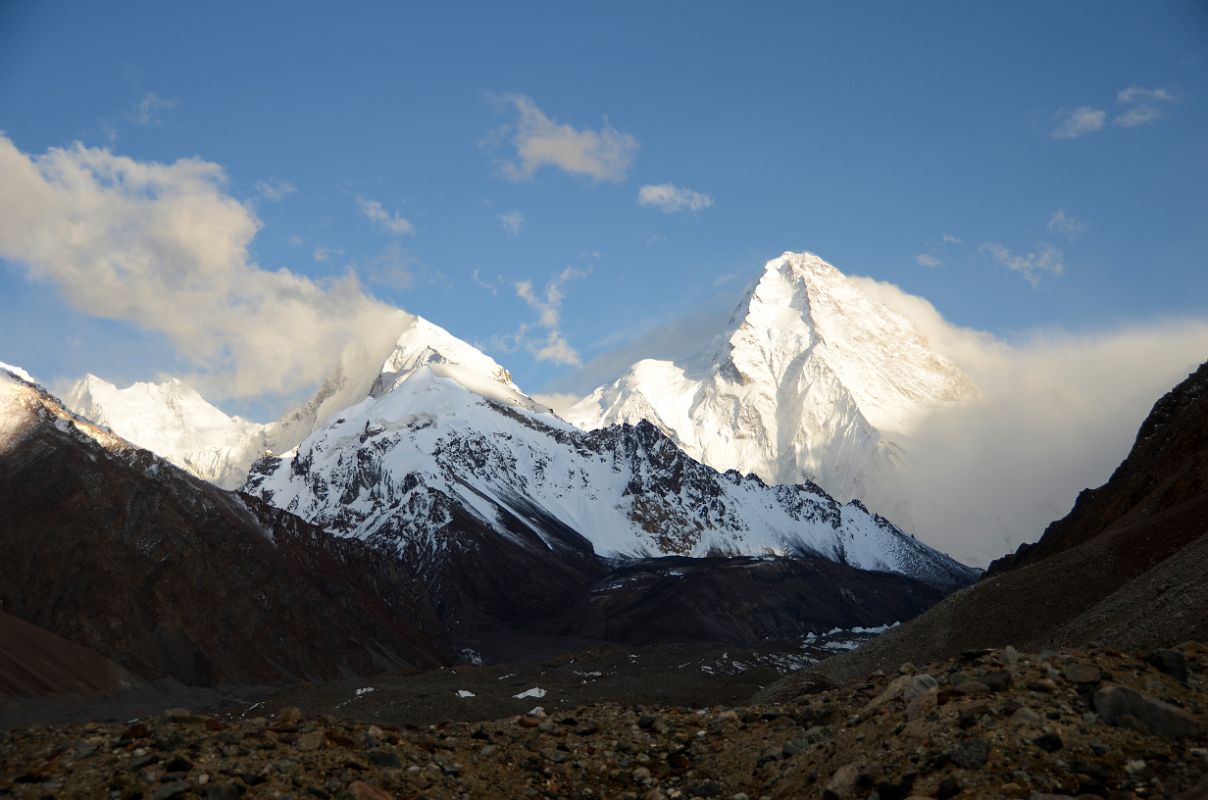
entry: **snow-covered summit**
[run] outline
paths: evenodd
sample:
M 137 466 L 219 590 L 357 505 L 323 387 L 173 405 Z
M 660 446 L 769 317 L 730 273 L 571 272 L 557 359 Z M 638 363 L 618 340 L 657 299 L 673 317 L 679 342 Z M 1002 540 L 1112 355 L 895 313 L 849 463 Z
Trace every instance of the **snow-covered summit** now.
M 874 498 L 879 478 L 898 466 L 900 455 L 896 437 L 909 432 L 920 419 L 936 409 L 975 397 L 975 387 L 955 365 L 930 350 L 923 335 L 906 319 L 870 297 L 834 267 L 812 253 L 786 253 L 768 262 L 734 313 L 726 329 L 695 357 L 682 363 L 641 360 L 617 381 L 599 388 L 567 411 L 566 418 L 585 429 L 644 419 L 657 426 L 694 457 L 718 469 L 750 470 L 770 483 L 794 483 L 811 478 L 840 498 Z

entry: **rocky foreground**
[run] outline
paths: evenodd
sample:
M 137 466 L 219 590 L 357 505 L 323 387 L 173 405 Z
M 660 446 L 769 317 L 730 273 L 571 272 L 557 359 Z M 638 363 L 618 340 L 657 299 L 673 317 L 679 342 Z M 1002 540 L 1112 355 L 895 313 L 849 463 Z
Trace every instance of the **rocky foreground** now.
M 538 707 L 523 715 L 492 721 L 400 728 L 310 715 L 295 707 L 279 709 L 271 719 L 206 717 L 179 708 L 135 723 L 22 729 L 0 735 L 0 797 L 195 798 L 480 798 L 783 798 L 1023 797 L 1208 798 L 1208 646 L 1188 643 L 1176 649 L 1139 653 L 1095 648 L 1029 655 L 1007 649 L 969 652 L 956 659 L 874 674 L 864 682 L 838 687 L 819 676 L 800 672 L 767 689 L 751 707 L 672 708 L 599 705 L 548 714 Z

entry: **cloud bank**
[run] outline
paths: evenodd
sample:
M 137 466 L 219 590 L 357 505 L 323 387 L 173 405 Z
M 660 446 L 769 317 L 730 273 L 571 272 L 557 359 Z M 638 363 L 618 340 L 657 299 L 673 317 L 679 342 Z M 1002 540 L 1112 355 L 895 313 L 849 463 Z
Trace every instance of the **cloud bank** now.
M 956 362 L 981 390 L 980 403 L 932 415 L 903 442 L 910 462 L 886 493 L 906 500 L 906 521 L 926 542 L 978 565 L 1039 537 L 1046 525 L 1069 511 L 1079 490 L 1102 484 L 1127 453 L 1140 424 L 1156 400 L 1208 357 L 1208 321 L 1173 320 L 1090 333 L 1038 331 L 1012 343 L 946 322 L 930 303 L 891 284 L 864 278 L 852 278 L 860 287 L 916 324 L 935 350 Z
M 200 370 L 193 380 L 209 395 L 228 398 L 294 394 L 313 386 L 340 360 L 365 347 L 375 352 L 401 326 L 404 314 L 366 295 L 354 275 L 318 282 L 283 269 L 269 271 L 253 262 L 248 247 L 261 225 L 250 208 L 226 192 L 224 171 L 219 165 L 191 157 L 168 164 L 142 162 L 78 144 L 35 157 L 21 152 L 7 136 L 0 136 L 0 257 L 22 266 L 33 279 L 53 283 L 69 305 L 90 315 L 129 323 L 167 336 L 180 356 Z

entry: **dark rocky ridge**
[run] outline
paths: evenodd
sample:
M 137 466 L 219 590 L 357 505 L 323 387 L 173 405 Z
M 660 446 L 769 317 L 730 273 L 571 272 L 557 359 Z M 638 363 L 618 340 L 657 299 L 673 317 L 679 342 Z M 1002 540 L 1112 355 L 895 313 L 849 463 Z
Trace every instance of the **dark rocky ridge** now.
M 1174 510 L 1176 516 L 1187 512 L 1194 513 L 1195 502 L 1208 494 L 1208 362 L 1206 362 L 1157 402 L 1141 426 L 1131 451 L 1102 487 L 1081 491 L 1069 515 L 1050 524 L 1038 542 L 1021 545 L 1016 552 L 993 561 L 986 574 L 990 576 L 1034 564 L 1054 554 L 1090 541 L 1112 526 L 1141 525 Z M 1197 537 L 1196 526 L 1189 526 L 1182 536 L 1161 536 L 1148 544 L 1144 556 L 1146 564 L 1153 565 Z

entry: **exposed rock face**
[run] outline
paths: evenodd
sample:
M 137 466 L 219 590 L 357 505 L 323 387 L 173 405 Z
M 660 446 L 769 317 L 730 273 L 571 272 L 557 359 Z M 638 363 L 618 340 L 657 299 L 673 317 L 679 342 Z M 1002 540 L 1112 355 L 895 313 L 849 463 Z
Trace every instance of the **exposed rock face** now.
M 69 693 L 79 695 L 93 694 L 110 695 L 141 682 L 137 678 L 109 659 L 97 653 L 8 614 L 0 612 L 0 699 L 38 695 Z
M 220 490 L 66 411 L 54 397 L 7 372 L 0 372 L 0 491 L 4 512 L 0 520 L 0 605 L 11 614 L 111 658 L 145 679 L 169 676 L 191 685 L 329 678 L 349 672 L 365 674 L 408 665 L 438 665 L 451 656 L 422 629 L 435 630 L 434 618 L 411 579 L 397 564 L 383 564 L 362 543 L 337 540 L 301 520 L 255 499 Z
M 1162 647 L 1189 640 L 1208 640 L 1208 583 L 1203 580 L 1203 566 L 1208 560 L 1208 442 L 1208 363 L 1159 401 L 1143 425 L 1133 450 L 1105 486 L 1084 493 L 1071 515 L 1049 527 L 1041 542 L 997 562 L 991 574 L 974 585 L 952 595 L 909 624 L 896 628 L 855 653 L 831 660 L 819 667 L 831 674 L 851 676 L 913 658 L 949 656 L 971 648 L 1014 646 L 1040 649 L 1096 641 L 1123 647 Z

